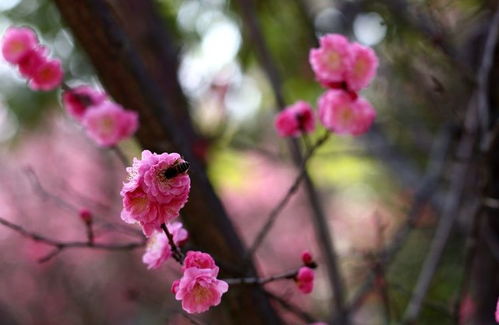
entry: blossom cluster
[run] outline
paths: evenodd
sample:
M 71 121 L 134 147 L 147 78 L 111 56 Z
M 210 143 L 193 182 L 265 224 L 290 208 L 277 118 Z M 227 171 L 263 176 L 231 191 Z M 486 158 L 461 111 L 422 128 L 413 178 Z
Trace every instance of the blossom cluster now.
M 106 93 L 86 85 L 76 87 L 67 89 L 62 93 L 62 101 L 65 108 L 72 117 L 83 125 L 88 136 L 101 146 L 107 147 L 113 146 L 134 134 L 138 127 L 138 116 L 136 112 L 130 110 L 126 110 L 120 105 L 109 99 Z
M 189 251 L 186 256 L 182 269 L 184 274 L 180 279 L 173 282 L 172 287 L 172 291 L 175 295 L 176 300 L 182 301 L 182 308 L 189 313 L 199 313 L 207 311 L 210 307 L 218 305 L 221 301 L 221 296 L 228 291 L 228 285 L 225 281 L 216 279 L 220 270 L 216 265 L 213 259 L 209 254 L 196 251 Z
M 160 154 L 152 153 L 148 150 L 144 150 L 140 160 L 135 158 L 131 167 L 126 168 L 130 178 L 124 185 L 120 193 L 123 198 L 123 209 L 121 213 L 121 218 L 128 223 L 139 223 L 142 227 L 144 234 L 149 237 L 156 230 L 161 230 L 161 225 L 168 223 L 179 215 L 180 209 L 184 206 L 187 201 L 190 188 L 190 178 L 185 172 L 181 172 L 171 177 L 167 171 L 175 171 L 178 164 L 185 162 L 178 153 L 166 153 Z
M 21 75 L 27 79 L 29 87 L 34 90 L 49 91 L 58 87 L 61 83 L 64 75 L 60 60 L 48 57 L 48 49 L 39 43 L 38 37 L 32 29 L 25 27 L 9 27 L 6 31 L 3 38 L 1 48 L 3 58 L 8 62 L 17 66 Z
M 173 242 L 178 248 L 188 239 L 188 234 L 180 222 L 172 222 L 179 214 L 180 209 L 184 206 L 188 198 L 190 187 L 190 179 L 187 173 L 188 164 L 176 153 L 170 153 L 156 154 L 144 149 L 141 159 L 134 159 L 132 166 L 127 169 L 130 178 L 124 184 L 121 194 L 123 198 L 123 208 L 121 216 L 124 221 L 130 223 L 139 223 L 142 227 L 144 234 L 149 237 L 148 245 L 142 259 L 149 269 L 155 269 L 162 265 L 172 254 L 172 246 L 163 230 L 172 235 Z M 210 254 L 190 250 L 183 261 L 182 270 L 183 276 L 172 284 L 172 290 L 177 300 L 182 301 L 182 308 L 189 313 L 201 313 L 220 303 L 222 295 L 228 290 L 228 284 L 224 281 L 217 279 L 219 270 Z
M 328 90 L 318 99 L 318 116 L 321 123 L 330 131 L 339 134 L 359 135 L 367 132 L 375 118 L 376 112 L 368 101 L 360 96 L 358 92 L 367 86 L 375 76 L 378 64 L 378 60 L 374 51 L 370 48 L 354 42 L 350 43 L 344 36 L 336 34 L 329 34 L 319 38 L 320 47 L 310 51 L 309 60 L 317 81 Z M 312 106 L 302 100 L 282 110 L 275 119 L 275 126 L 280 136 L 297 136 L 303 133 L 308 133 L 314 130 Z
M 104 92 L 96 90 L 88 86 L 81 86 L 73 88 L 63 86 L 65 90 L 62 96 L 63 103 L 68 112 L 85 127 L 88 136 L 102 146 L 114 146 L 120 141 L 131 136 L 138 129 L 138 117 L 137 113 L 125 109 L 118 104 L 110 100 Z M 49 57 L 47 48 L 40 44 L 38 37 L 32 29 L 25 27 L 9 27 L 5 32 L 2 40 L 1 51 L 3 56 L 6 61 L 17 66 L 21 75 L 28 79 L 28 84 L 31 89 L 47 91 L 57 89 L 63 81 L 63 70 L 60 60 Z

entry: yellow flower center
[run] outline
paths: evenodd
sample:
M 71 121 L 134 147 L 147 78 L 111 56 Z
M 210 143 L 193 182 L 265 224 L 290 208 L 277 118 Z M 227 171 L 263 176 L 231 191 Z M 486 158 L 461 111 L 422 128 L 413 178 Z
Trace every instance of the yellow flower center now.
M 142 211 L 146 209 L 148 204 L 148 200 L 147 197 L 143 196 L 138 197 L 134 198 L 131 201 L 131 206 L 132 206 L 134 210 Z
M 364 59 L 360 59 L 355 62 L 353 72 L 356 77 L 359 77 L 365 74 L 368 64 L 366 60 Z
M 350 124 L 354 117 L 353 111 L 347 106 L 340 108 L 339 118 L 343 125 L 344 124 Z
M 25 46 L 23 42 L 17 41 L 13 41 L 11 44 L 11 51 L 15 53 L 19 53 L 25 50 Z
M 341 63 L 341 58 L 338 52 L 331 52 L 327 54 L 326 58 L 326 62 L 329 67 L 334 70 L 338 69 L 340 67 Z
M 199 284 L 196 284 L 193 289 L 193 293 L 195 302 L 197 303 L 201 303 L 211 299 L 212 297 L 212 293 L 209 289 L 204 287 Z
M 111 117 L 107 116 L 105 116 L 100 120 L 99 127 L 102 133 L 107 134 L 109 134 L 113 132 L 114 128 L 114 121 Z

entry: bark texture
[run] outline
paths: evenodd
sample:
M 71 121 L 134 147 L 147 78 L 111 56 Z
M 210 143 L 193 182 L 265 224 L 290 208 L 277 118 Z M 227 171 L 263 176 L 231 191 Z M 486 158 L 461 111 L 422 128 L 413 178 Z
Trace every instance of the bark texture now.
M 190 233 L 190 240 L 194 246 L 212 254 L 225 272 L 222 276 L 234 276 L 247 274 L 247 270 L 241 270 L 245 249 L 205 173 L 201 156 L 195 154 L 195 149 L 202 141 L 193 129 L 187 108 L 186 100 L 181 91 L 177 78 L 177 70 L 178 66 L 177 49 L 163 22 L 158 16 L 152 0 L 82 0 L 78 1 L 54 0 L 63 18 L 90 59 L 102 83 L 115 100 L 126 107 L 139 111 L 141 124 L 137 137 L 144 149 L 149 149 L 155 152 L 180 152 L 191 164 L 191 175 L 192 187 L 188 204 L 182 211 L 183 220 Z M 280 324 L 280 320 L 262 289 L 258 287 L 235 286 L 223 297 L 222 305 L 210 311 L 211 324 Z

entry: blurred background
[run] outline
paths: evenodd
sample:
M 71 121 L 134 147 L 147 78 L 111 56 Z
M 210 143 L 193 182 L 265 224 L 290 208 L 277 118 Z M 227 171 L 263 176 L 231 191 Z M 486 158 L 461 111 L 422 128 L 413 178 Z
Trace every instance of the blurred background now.
M 317 45 L 317 37 L 326 33 L 341 33 L 358 42 L 373 47 L 381 61 L 377 77 L 362 95 L 369 99 L 379 114 L 371 131 L 359 137 L 333 136 L 312 159 L 308 168 L 324 208 L 344 278 L 347 300 L 353 302 L 351 316 L 354 324 L 396 324 L 401 321 L 434 234 L 453 175 L 450 170 L 478 69 L 496 2 L 479 0 L 390 1 L 262 0 L 252 2 L 255 15 L 281 82 L 281 91 L 288 105 L 301 98 L 315 105 L 323 90 L 315 80 L 308 62 L 308 51 Z M 202 139 L 193 150 L 205 160 L 207 173 L 245 244 L 251 244 L 269 213 L 291 185 L 297 172 L 292 162 L 286 142 L 275 134 L 273 122 L 278 104 L 244 17 L 248 13 L 238 0 L 157 0 L 154 5 L 175 45 L 179 63 L 177 77 L 187 101 L 194 128 Z M 35 232 L 62 240 L 86 240 L 85 226 L 78 216 L 79 209 L 89 209 L 95 216 L 96 239 L 105 242 L 125 242 L 142 238 L 139 229 L 121 223 L 119 190 L 126 174 L 114 152 L 96 147 L 60 106 L 60 92 L 31 92 L 12 66 L 0 61 L 0 216 Z M 133 251 L 113 252 L 69 248 L 43 264 L 38 261 L 53 249 L 5 228 L 0 228 L 1 265 L 0 270 L 0 324 L 190 324 L 170 292 L 170 282 L 181 275 L 178 267 L 171 261 L 156 271 L 148 271 L 141 261 L 142 248 Z M 267 289 L 297 306 L 315 320 L 329 321 L 332 310 L 330 292 L 305 193 L 301 188 L 288 204 L 255 256 L 261 273 L 267 275 L 298 267 L 302 250 L 311 250 L 319 264 L 314 292 L 303 296 L 290 280 L 269 284 Z M 492 324 L 493 309 L 486 322 L 472 321 L 479 298 L 463 291 L 469 272 L 467 244 L 479 186 L 473 183 L 464 191 L 456 217 L 457 221 L 419 316 L 419 324 Z M 37 30 L 44 44 L 63 61 L 69 84 L 89 83 L 100 86 L 94 68 L 51 0 L 1 0 L 0 5 L 0 35 L 9 25 L 27 25 Z M 305 324 L 307 319 L 275 303 L 287 324 Z M 490 103 L 497 103 L 499 68 L 495 63 L 490 83 Z M 140 155 L 140 144 L 131 140 L 119 146 L 130 157 Z M 475 179 L 485 171 L 479 164 L 466 175 Z M 366 278 L 375 283 L 363 291 Z M 497 262 L 487 270 L 497 270 Z M 320 128 L 311 140 L 322 134 Z

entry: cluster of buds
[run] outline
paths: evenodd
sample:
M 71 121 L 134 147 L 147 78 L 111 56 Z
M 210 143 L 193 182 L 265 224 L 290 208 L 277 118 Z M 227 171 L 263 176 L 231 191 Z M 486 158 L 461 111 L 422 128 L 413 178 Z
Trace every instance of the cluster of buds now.
M 372 49 L 357 43 L 350 43 L 344 36 L 336 34 L 329 34 L 320 38 L 320 48 L 310 50 L 309 60 L 318 82 L 328 89 L 318 100 L 318 116 L 321 123 L 330 131 L 339 134 L 359 135 L 367 132 L 375 118 L 376 112 L 368 101 L 358 95 L 359 91 L 366 87 L 375 76 L 378 64 L 377 56 Z M 275 119 L 275 126 L 280 136 L 295 136 L 313 131 L 313 118 L 312 107 L 306 102 L 300 101 L 282 110 Z
M 84 85 L 65 89 L 62 95 L 62 101 L 65 108 L 70 115 L 77 121 L 83 125 L 88 136 L 95 141 L 98 145 L 106 147 L 114 146 L 121 141 L 128 138 L 134 134 L 138 127 L 138 116 L 136 112 L 130 110 L 126 110 L 120 105 L 110 100 L 106 94 L 89 86 Z
M 294 279 L 296 284 L 298 288 L 302 293 L 307 294 L 311 293 L 313 289 L 315 274 L 314 270 L 317 266 L 310 252 L 306 251 L 302 253 L 302 258 L 303 266 L 299 268 L 297 273 Z
M 17 66 L 21 75 L 27 79 L 29 87 L 34 90 L 48 91 L 56 89 L 61 83 L 63 79 L 63 71 L 60 60 L 48 57 L 48 50 L 40 44 L 37 36 L 32 29 L 25 27 L 11 27 L 6 30 L 3 38 L 1 50 L 3 56 L 6 61 Z

